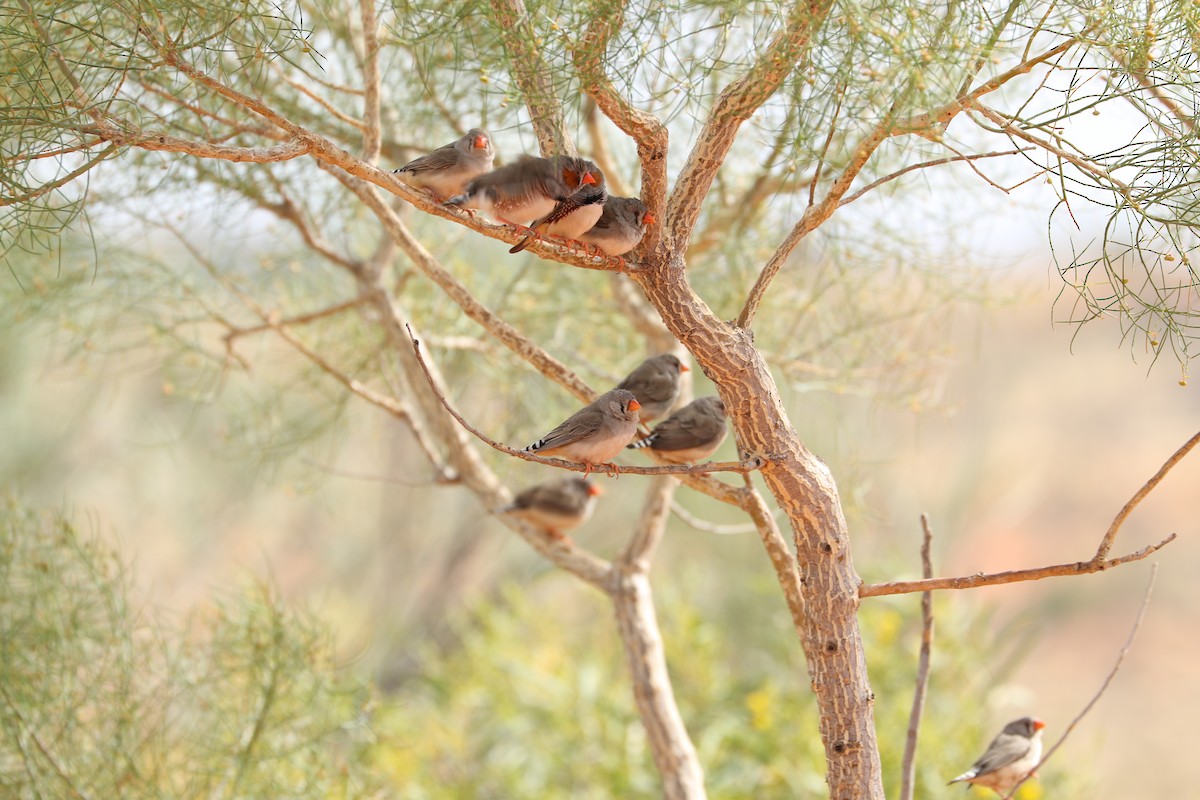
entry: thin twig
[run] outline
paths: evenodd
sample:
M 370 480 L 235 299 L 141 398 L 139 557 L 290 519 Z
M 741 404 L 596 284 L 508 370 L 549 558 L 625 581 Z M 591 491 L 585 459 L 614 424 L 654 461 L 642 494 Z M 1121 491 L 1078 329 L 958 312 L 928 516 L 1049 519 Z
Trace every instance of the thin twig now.
M 1099 546 L 1093 560 L 1101 561 L 1107 558 L 1119 529 L 1129 515 L 1140 502 L 1157 486 L 1176 464 L 1186 456 L 1200 441 L 1200 432 L 1198 432 L 1173 453 L 1156 473 L 1136 492 L 1115 517 Z
M 447 412 L 468 432 L 497 451 L 528 461 L 557 467 L 571 471 L 586 472 L 601 470 L 616 474 L 667 475 L 684 475 L 726 472 L 748 473 L 761 468 L 764 462 L 762 458 L 753 458 L 744 462 L 711 462 L 695 465 L 666 465 L 650 467 L 619 465 L 612 463 L 588 465 L 557 458 L 539 456 L 520 449 L 516 449 L 492 439 L 468 422 L 449 402 L 434 381 L 421 354 L 419 341 L 414 337 L 411 341 L 414 352 L 430 383 L 430 387 Z
M 753 523 L 722 525 L 704 520 L 693 514 L 683 507 L 678 501 L 673 501 L 671 511 L 685 524 L 695 530 L 716 535 L 735 535 L 753 532 L 757 529 Z
M 1084 575 L 1102 571 L 1148 557 L 1176 539 L 1178 534 L 1172 533 L 1159 543 L 1147 546 L 1124 556 L 1100 562 L 1084 561 L 986 574 L 982 573 L 968 576 L 904 581 L 861 585 L 859 591 L 860 598 L 894 595 L 935 590 L 962 590 L 1001 584 L 1039 580 L 1046 578 Z
M 1158 564 L 1151 564 L 1151 574 L 1137 616 L 1126 640 L 1114 664 L 1099 689 L 1070 723 L 1059 738 L 1043 755 L 1040 760 L 1029 773 L 1018 782 L 1005 796 L 1005 800 L 1014 796 L 1020 786 L 1036 774 L 1037 770 L 1049 760 L 1083 719 L 1087 715 L 1108 689 L 1130 650 L 1148 609 L 1157 575 Z
M 959 155 L 932 160 L 908 166 L 884 176 L 859 190 L 847 196 L 840 201 L 839 206 L 848 205 L 879 186 L 896 179 L 905 174 L 913 171 L 963 161 L 969 162 L 981 159 L 1013 155 L 1032 150 L 1033 146 L 1005 151 L 999 151 L 980 154 L 973 154 Z M 996 187 L 1007 193 L 1012 190 L 1004 187 Z
M 915 759 L 918 736 L 928 685 L 934 628 L 934 622 L 931 592 L 927 591 L 922 594 L 922 632 L 915 686 L 902 763 L 900 800 L 912 800 L 915 783 Z M 927 512 L 920 516 L 923 534 L 923 540 L 921 549 L 922 571 L 923 577 L 928 579 L 933 576 L 931 556 L 932 533 Z

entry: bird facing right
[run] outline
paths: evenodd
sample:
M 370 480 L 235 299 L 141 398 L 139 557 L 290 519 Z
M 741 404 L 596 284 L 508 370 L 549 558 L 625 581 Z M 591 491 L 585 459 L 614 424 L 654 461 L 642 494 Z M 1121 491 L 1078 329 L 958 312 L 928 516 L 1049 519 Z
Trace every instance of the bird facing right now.
M 463 193 L 449 199 L 447 204 L 480 210 L 504 224 L 522 227 L 551 213 L 560 201 L 564 201 L 583 186 L 602 182 L 602 174 L 592 162 L 577 157 L 559 156 L 548 158 L 525 155 L 515 161 L 477 177 L 468 184 Z
M 537 441 L 524 449 L 528 452 L 543 456 L 556 456 L 588 465 L 585 477 L 595 465 L 611 461 L 633 438 L 638 425 L 640 404 L 632 392 L 618 388 L 607 392 L 571 416 Z
M 673 413 L 655 428 L 650 435 L 627 446 L 632 449 L 648 447 L 666 461 L 679 464 L 693 463 L 711 456 L 727 437 L 727 419 L 724 404 L 718 397 L 709 396 L 697 399 Z
M 1001 797 L 1005 796 L 1037 766 L 1042 754 L 1042 731 L 1045 726 L 1043 721 L 1030 717 L 1024 717 L 1007 724 L 1002 731 L 991 743 L 986 751 L 968 771 L 953 779 L 949 784 L 962 781 L 992 789 Z
M 413 188 L 424 191 L 440 202 L 463 192 L 470 181 L 492 170 L 494 151 L 490 136 L 483 129 L 473 128 L 459 139 L 411 161 L 393 172 L 405 183 Z
M 562 537 L 566 531 L 578 527 L 588 520 L 593 512 L 597 497 L 602 493 L 602 489 L 585 478 L 569 477 L 564 479 L 536 485 L 528 488 L 517 494 L 511 504 L 497 511 L 501 514 L 508 514 L 525 520 L 546 530 L 556 537 Z
M 648 423 L 663 416 L 673 405 L 680 391 L 680 375 L 690 369 L 677 357 L 669 352 L 647 359 L 627 375 L 616 388 L 631 391 L 641 404 L 640 419 L 641 423 Z
M 642 239 L 648 226 L 656 221 L 643 202 L 637 198 L 610 196 L 605 203 L 599 219 L 592 228 L 576 238 L 583 243 L 595 246 L 607 256 L 621 256 L 633 249 Z

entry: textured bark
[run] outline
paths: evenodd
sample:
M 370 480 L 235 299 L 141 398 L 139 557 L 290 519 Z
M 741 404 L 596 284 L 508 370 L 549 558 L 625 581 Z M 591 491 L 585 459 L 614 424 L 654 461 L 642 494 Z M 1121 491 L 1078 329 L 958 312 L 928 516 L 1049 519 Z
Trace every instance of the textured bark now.
M 717 318 L 691 290 L 681 254 L 646 264 L 646 270 L 633 275 L 668 327 L 688 349 L 709 378 L 716 383 L 732 421 L 740 453 L 768 459 L 762 471 L 770 489 L 792 525 L 800 574 L 804 612 L 799 631 L 820 713 L 820 730 L 827 758 L 827 781 L 834 800 L 882 799 L 883 795 L 880 763 L 873 718 L 873 701 L 857 619 L 859 578 L 851 561 L 848 534 L 836 486 L 827 467 L 804 447 L 787 416 L 768 366 L 754 347 L 749 333 Z

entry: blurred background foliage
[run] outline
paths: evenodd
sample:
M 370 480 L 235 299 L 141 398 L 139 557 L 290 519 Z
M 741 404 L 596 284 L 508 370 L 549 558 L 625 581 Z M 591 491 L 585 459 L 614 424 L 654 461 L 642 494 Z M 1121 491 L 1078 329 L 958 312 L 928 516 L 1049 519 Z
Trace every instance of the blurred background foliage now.
M 624 657 L 612 626 L 594 624 L 608 613 L 601 598 L 553 579 L 500 586 L 489 600 L 454 616 L 451 640 L 416 646 L 411 673 L 390 693 L 373 690 L 352 665 L 338 665 L 327 623 L 281 603 L 271 588 L 257 584 L 176 615 L 143 601 L 124 558 L 93 533 L 80 532 L 69 514 L 36 511 L 9 497 L 0 527 L 0 564 L 5 590 L 0 597 L 0 786 L 8 797 L 275 797 L 536 798 L 562 794 L 590 798 L 653 796 L 659 786 L 625 679 Z M 824 790 L 822 746 L 811 736 L 816 711 L 791 640 L 791 623 L 769 580 L 752 583 L 740 602 L 760 612 L 745 625 L 731 626 L 705 616 L 720 609 L 701 600 L 705 584 L 691 568 L 659 596 L 675 688 L 702 758 L 713 798 L 802 796 Z M 960 694 L 984 694 L 1001 675 L 977 667 L 983 653 L 999 646 L 976 635 L 987 616 L 972 604 L 943 604 L 938 609 L 940 633 L 918 782 L 919 796 L 927 796 L 966 763 L 990 734 L 979 717 L 960 717 Z M 921 634 L 904 601 L 869 605 L 863 616 L 888 785 L 895 785 L 915 666 L 912 644 Z M 1060 773 L 1018 795 L 1033 800 L 1047 790 L 1074 797 L 1080 783 Z

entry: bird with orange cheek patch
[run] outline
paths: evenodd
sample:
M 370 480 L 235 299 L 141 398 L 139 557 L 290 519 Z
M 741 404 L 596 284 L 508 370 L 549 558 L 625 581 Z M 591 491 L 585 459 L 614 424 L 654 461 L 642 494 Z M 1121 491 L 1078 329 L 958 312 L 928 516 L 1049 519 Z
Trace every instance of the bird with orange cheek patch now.
M 553 536 L 561 538 L 567 531 L 578 527 L 588 520 L 593 513 L 597 497 L 603 493 L 601 488 L 585 478 L 571 477 L 533 486 L 517 494 L 511 504 L 500 509 L 496 512 L 523 519 L 547 531 Z
M 591 162 L 581 158 L 566 156 L 547 158 L 523 155 L 516 161 L 479 176 L 469 183 L 462 193 L 448 200 L 446 204 L 459 206 L 465 209 L 481 211 L 503 224 L 524 228 L 534 221 L 551 214 L 559 203 L 566 201 L 583 186 L 596 185 L 603 180 L 601 171 Z
M 473 128 L 456 141 L 440 147 L 428 154 L 415 159 L 394 172 L 404 183 L 415 189 L 426 192 L 438 202 L 461 194 L 471 180 L 492 170 L 494 154 L 491 138 L 483 129 Z
M 585 477 L 598 464 L 609 462 L 632 440 L 637 428 L 639 403 L 630 391 L 614 388 L 571 416 L 537 441 L 526 447 L 524 451 L 543 456 L 554 456 L 586 464 Z
M 648 358 L 627 375 L 616 388 L 630 390 L 641 404 L 640 422 L 647 423 L 662 417 L 676 401 L 680 390 L 680 375 L 690 369 L 673 354 L 667 353 Z
M 1007 796 L 1017 784 L 1027 777 L 1040 761 L 1043 747 L 1042 734 L 1045 725 L 1043 721 L 1029 716 L 1008 723 L 970 770 L 955 778 L 948 783 L 964 782 L 993 789 L 1001 798 Z
M 678 464 L 694 463 L 709 457 L 720 447 L 727 435 L 727 418 L 724 405 L 718 397 L 710 396 L 697 399 L 672 414 L 655 428 L 650 435 L 629 445 L 629 449 L 649 448 L 666 461 Z
M 615 196 L 610 196 L 604 204 L 603 211 L 594 226 L 576 238 L 584 244 L 595 248 L 603 254 L 620 258 L 639 244 L 649 226 L 657 221 L 640 199 Z

